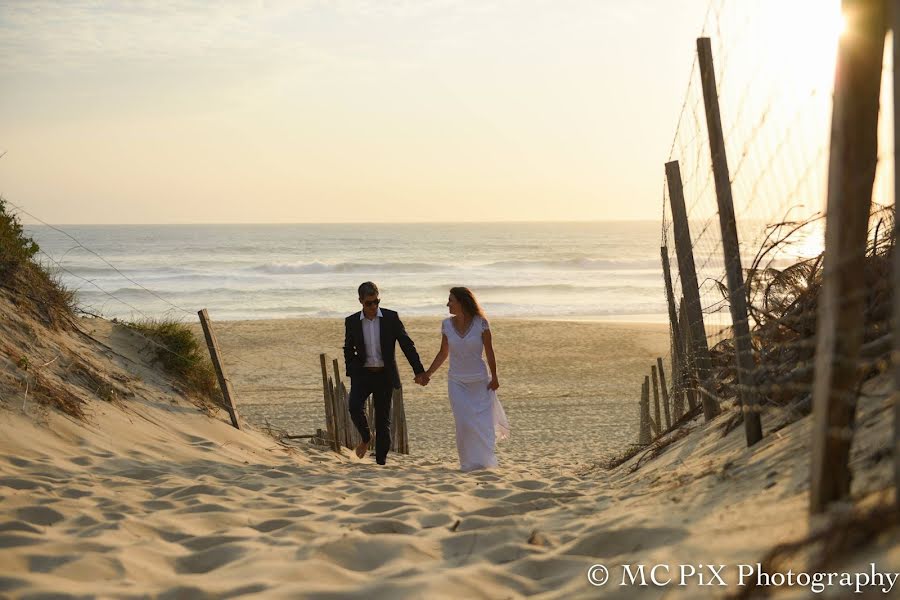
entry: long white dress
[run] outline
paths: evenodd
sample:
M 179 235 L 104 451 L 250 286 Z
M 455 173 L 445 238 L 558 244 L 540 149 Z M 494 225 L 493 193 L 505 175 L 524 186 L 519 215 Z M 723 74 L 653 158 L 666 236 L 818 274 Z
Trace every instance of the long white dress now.
M 484 347 L 482 334 L 490 328 L 487 320 L 475 315 L 467 332 L 462 335 L 454 328 L 451 317 L 442 322 L 442 332 L 448 339 L 450 364 L 448 378 L 448 393 L 455 420 L 457 445 L 461 471 L 467 471 L 483 468 L 497 467 L 494 442 L 507 439 L 510 431 L 509 423 L 495 392 L 487 387 L 492 377 L 483 358 Z

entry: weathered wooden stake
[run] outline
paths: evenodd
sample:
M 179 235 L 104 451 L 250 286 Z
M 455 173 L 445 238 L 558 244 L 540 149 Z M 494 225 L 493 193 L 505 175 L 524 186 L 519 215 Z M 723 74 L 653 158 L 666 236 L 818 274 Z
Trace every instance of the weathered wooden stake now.
M 762 439 L 759 394 L 754 381 L 755 365 L 749 327 L 746 291 L 743 273 L 730 178 L 718 99 L 717 88 L 710 37 L 697 38 L 697 46 L 714 177 L 723 249 L 736 358 L 736 366 L 738 378 L 738 398 L 742 408 L 747 447 L 753 445 Z
M 669 403 L 669 398 L 664 368 L 663 365 L 663 360 L 661 357 L 657 357 L 657 370 L 659 379 L 660 389 L 661 390 L 667 430 L 671 429 L 672 425 Z
M 212 361 L 223 397 L 224 403 L 224 407 L 228 413 L 233 427 L 240 429 L 239 419 L 235 406 L 235 397 L 230 380 L 227 376 L 222 360 L 217 340 L 210 320 L 206 309 L 202 309 L 198 313 L 207 345 Z
M 686 326 L 681 327 L 682 339 L 682 345 L 684 361 L 681 368 L 682 386 L 688 401 L 690 411 L 694 411 L 697 405 L 697 380 L 693 350 L 694 349 L 691 338 L 691 328 Z M 680 307 L 680 322 L 685 324 L 687 320 L 686 307 L 682 296 Z
M 871 198 L 877 160 L 877 126 L 886 23 L 886 3 L 881 0 L 844 0 L 842 4 L 848 30 L 840 39 L 836 69 L 829 166 L 823 286 L 819 297 L 813 397 L 813 448 L 810 497 L 811 514 L 824 513 L 829 503 L 849 498 L 851 475 L 848 462 L 856 411 L 859 351 L 862 344 L 866 288 L 864 266 Z
M 684 401 L 683 397 L 684 391 L 679 384 L 680 379 L 679 373 L 684 363 L 682 348 L 682 342 L 681 325 L 679 321 L 672 280 L 667 246 L 661 246 L 660 251 L 664 277 L 670 324 L 670 331 L 672 354 L 673 386 L 675 420 L 680 419 L 683 413 Z
M 662 419 L 658 383 L 657 366 L 652 364 L 651 369 L 651 378 L 655 411 L 654 410 L 655 419 L 654 419 L 658 429 L 657 435 L 662 434 Z
M 639 444 L 646 445 L 651 442 L 651 430 L 649 404 L 649 385 L 648 378 L 645 377 L 642 387 L 640 405 L 640 417 Z
M 334 435 L 332 439 L 332 447 L 336 452 L 340 452 L 342 444 L 341 441 L 342 436 L 339 418 L 339 410 L 334 383 L 331 377 L 329 375 L 327 394 L 331 406 L 332 422 L 332 427 Z
M 406 424 L 405 409 L 403 397 L 403 392 L 402 387 L 394 390 L 392 401 L 392 422 L 391 426 L 392 432 L 392 442 L 393 450 L 399 453 L 408 454 L 408 448 Z
M 671 161 L 665 165 L 666 174 L 675 235 L 676 248 L 688 323 L 684 328 L 689 329 L 692 343 L 694 366 L 697 371 L 705 420 L 709 421 L 719 414 L 720 410 L 716 401 L 706 388 L 711 371 L 711 363 L 703 318 L 699 289 L 692 247 L 692 243 L 684 197 L 682 180 L 678 161 Z
M 334 421 L 333 404 L 331 397 L 331 384 L 329 383 L 328 366 L 328 357 L 323 352 L 320 356 L 320 362 L 323 381 L 323 390 L 325 417 L 326 427 L 326 431 L 330 440 L 336 439 L 336 430 Z M 333 447 L 333 440 L 331 444 Z

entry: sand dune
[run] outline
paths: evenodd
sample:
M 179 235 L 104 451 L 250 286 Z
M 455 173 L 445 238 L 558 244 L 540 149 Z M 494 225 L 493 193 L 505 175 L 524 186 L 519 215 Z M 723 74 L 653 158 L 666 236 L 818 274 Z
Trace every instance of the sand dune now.
M 754 563 L 775 543 L 798 539 L 807 533 L 808 418 L 787 426 L 747 451 L 740 429 L 722 437 L 722 418 L 708 425 L 691 424 L 693 431 L 652 461 L 641 455 L 612 472 L 549 457 L 542 461 L 507 453 L 501 470 L 460 473 L 453 457 L 392 455 L 387 467 L 307 445 L 286 448 L 253 428 L 237 432 L 222 413 L 209 416 L 181 398 L 141 358 L 140 342 L 111 328 L 104 333 L 117 354 L 92 358 L 114 375 L 128 372 L 134 396 L 123 402 L 90 401 L 86 423 L 33 406 L 26 415 L 7 397 L 0 418 L 0 592 L 13 598 L 233 598 L 598 598 L 716 597 L 734 589 L 667 588 L 620 586 L 622 564 Z M 880 459 L 891 438 L 887 386 L 872 385 L 862 403 L 859 422 L 866 435 L 854 450 L 855 496 L 871 498 L 890 480 L 890 461 Z M 900 570 L 900 546 L 891 533 L 846 564 L 863 568 L 870 557 L 884 570 Z M 609 566 L 613 579 L 602 588 L 589 585 L 587 569 L 598 562 Z M 780 416 L 771 414 L 763 422 L 768 431 Z

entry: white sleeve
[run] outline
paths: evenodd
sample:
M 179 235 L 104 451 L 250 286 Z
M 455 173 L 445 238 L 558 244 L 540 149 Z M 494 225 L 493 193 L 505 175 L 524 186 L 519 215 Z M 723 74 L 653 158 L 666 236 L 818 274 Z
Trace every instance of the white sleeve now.
M 481 318 L 482 324 L 482 332 L 489 331 L 490 331 L 490 325 L 487 319 L 483 317 Z

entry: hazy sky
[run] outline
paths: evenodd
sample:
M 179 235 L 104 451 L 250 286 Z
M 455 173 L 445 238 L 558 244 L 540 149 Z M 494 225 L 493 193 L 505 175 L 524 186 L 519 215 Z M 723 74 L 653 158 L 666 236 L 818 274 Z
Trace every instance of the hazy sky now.
M 663 171 L 708 0 L 369 0 L 221 3 L 216 9 L 198 1 L 125 3 L 5 1 L 0 6 L 0 153 L 0 193 L 50 223 L 144 223 L 647 219 L 659 219 Z

